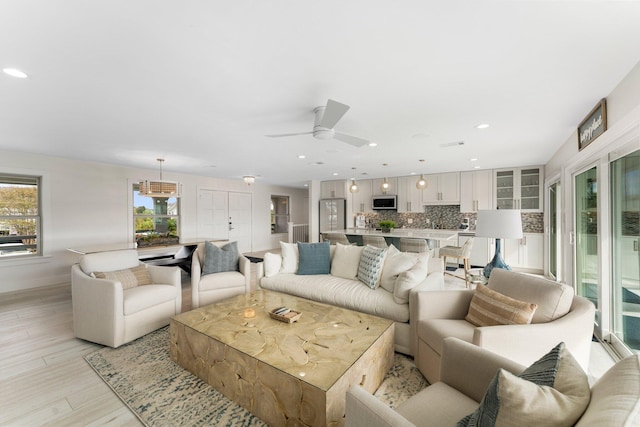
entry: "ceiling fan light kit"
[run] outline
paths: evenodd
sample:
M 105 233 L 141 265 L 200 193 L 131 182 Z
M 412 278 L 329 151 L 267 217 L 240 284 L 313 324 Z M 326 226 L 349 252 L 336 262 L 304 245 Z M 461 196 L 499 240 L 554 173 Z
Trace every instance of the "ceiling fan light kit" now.
M 165 159 L 158 158 L 157 160 L 160 164 L 160 180 L 156 181 L 147 180 L 139 181 L 138 185 L 139 187 L 139 194 L 143 196 L 152 197 L 160 197 L 164 198 L 177 197 L 181 196 L 182 185 L 179 182 L 167 181 L 162 180 L 162 164 Z

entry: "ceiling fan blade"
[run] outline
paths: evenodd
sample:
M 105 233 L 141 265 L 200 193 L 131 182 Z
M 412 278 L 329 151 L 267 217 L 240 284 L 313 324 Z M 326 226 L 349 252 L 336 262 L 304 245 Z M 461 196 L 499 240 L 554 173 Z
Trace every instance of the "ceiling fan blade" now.
M 364 139 L 344 134 L 336 132 L 334 134 L 334 138 L 349 144 L 357 147 L 361 147 L 368 144 L 369 142 L 370 141 Z
M 293 133 L 279 134 L 275 134 L 266 135 L 264 136 L 274 138 L 285 137 L 293 136 L 304 135 L 313 134 L 313 132 L 305 132 L 301 133 Z
M 349 106 L 330 99 L 328 99 L 321 122 L 320 121 L 319 126 L 324 127 L 328 129 L 333 129 L 337 123 L 349 109 Z

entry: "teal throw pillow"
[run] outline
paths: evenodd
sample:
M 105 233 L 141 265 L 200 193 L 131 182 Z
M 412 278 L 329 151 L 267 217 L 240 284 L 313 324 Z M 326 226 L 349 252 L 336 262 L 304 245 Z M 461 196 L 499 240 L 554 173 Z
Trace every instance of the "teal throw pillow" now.
M 238 258 L 239 256 L 236 241 L 228 243 L 221 247 L 219 247 L 207 241 L 205 243 L 205 255 L 202 270 L 202 275 L 231 271 L 238 271 L 239 265 Z
M 306 243 L 298 242 L 299 261 L 297 275 L 329 274 L 331 269 L 330 266 L 330 247 L 329 242 L 313 243 Z
M 373 247 L 371 246 L 366 246 L 363 250 L 358 269 L 358 279 L 372 289 L 376 289 L 380 283 L 383 264 L 387 249 Z

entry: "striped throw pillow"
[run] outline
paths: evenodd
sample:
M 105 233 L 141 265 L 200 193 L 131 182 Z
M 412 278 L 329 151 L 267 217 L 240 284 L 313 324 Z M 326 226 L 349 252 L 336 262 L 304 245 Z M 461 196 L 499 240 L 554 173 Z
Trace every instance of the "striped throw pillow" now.
M 151 284 L 151 277 L 145 265 L 139 265 L 139 266 L 128 269 L 106 272 L 94 272 L 94 276 L 99 279 L 118 280 L 122 285 L 123 289 L 129 289 L 138 286 Z
M 477 326 L 487 326 L 517 324 L 530 324 L 538 304 L 524 302 L 507 296 L 492 290 L 484 285 L 478 285 L 472 298 L 468 313 L 465 318 L 469 322 Z

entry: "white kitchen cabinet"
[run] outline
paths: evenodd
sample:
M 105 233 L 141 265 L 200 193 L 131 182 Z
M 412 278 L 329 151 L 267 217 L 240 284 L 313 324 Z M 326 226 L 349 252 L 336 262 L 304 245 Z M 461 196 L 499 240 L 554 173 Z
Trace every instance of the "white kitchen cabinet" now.
M 336 198 L 346 198 L 347 190 L 347 181 L 343 180 L 336 180 L 332 181 L 325 181 L 321 182 L 321 199 Z
M 508 265 L 517 270 L 521 269 L 529 271 L 534 270 L 540 273 L 543 269 L 543 251 L 544 239 L 542 233 L 523 233 L 523 239 L 504 239 L 502 248 L 504 260 Z M 494 251 L 492 250 L 492 257 Z
M 494 193 L 495 207 L 499 209 L 519 209 L 526 212 L 543 212 L 543 176 L 542 167 L 536 166 L 532 167 L 494 170 Z
M 372 180 L 361 180 L 357 182 L 359 189 L 358 193 L 350 193 L 352 198 L 351 209 L 352 207 L 352 213 L 362 213 L 373 212 L 372 205 Z
M 416 182 L 420 179 L 416 176 L 408 176 L 404 177 L 398 177 L 397 182 L 398 212 L 424 212 L 424 209 L 422 205 L 422 196 L 423 190 L 421 190 L 416 187 Z
M 465 171 L 460 173 L 460 212 L 464 213 L 469 212 L 475 212 L 479 210 L 487 210 L 493 208 L 493 170 L 479 170 L 477 171 Z
M 460 204 L 460 184 L 459 180 L 460 174 L 459 172 L 452 172 L 454 173 L 433 174 L 425 175 L 428 185 L 423 191 L 422 198 L 422 204 L 438 204 L 442 205 L 449 204 Z
M 384 179 L 372 179 L 372 196 L 387 195 L 393 195 L 397 194 L 398 184 L 398 179 L 395 177 L 387 178 L 387 180 L 389 187 L 386 191 L 383 191 L 382 186 Z

